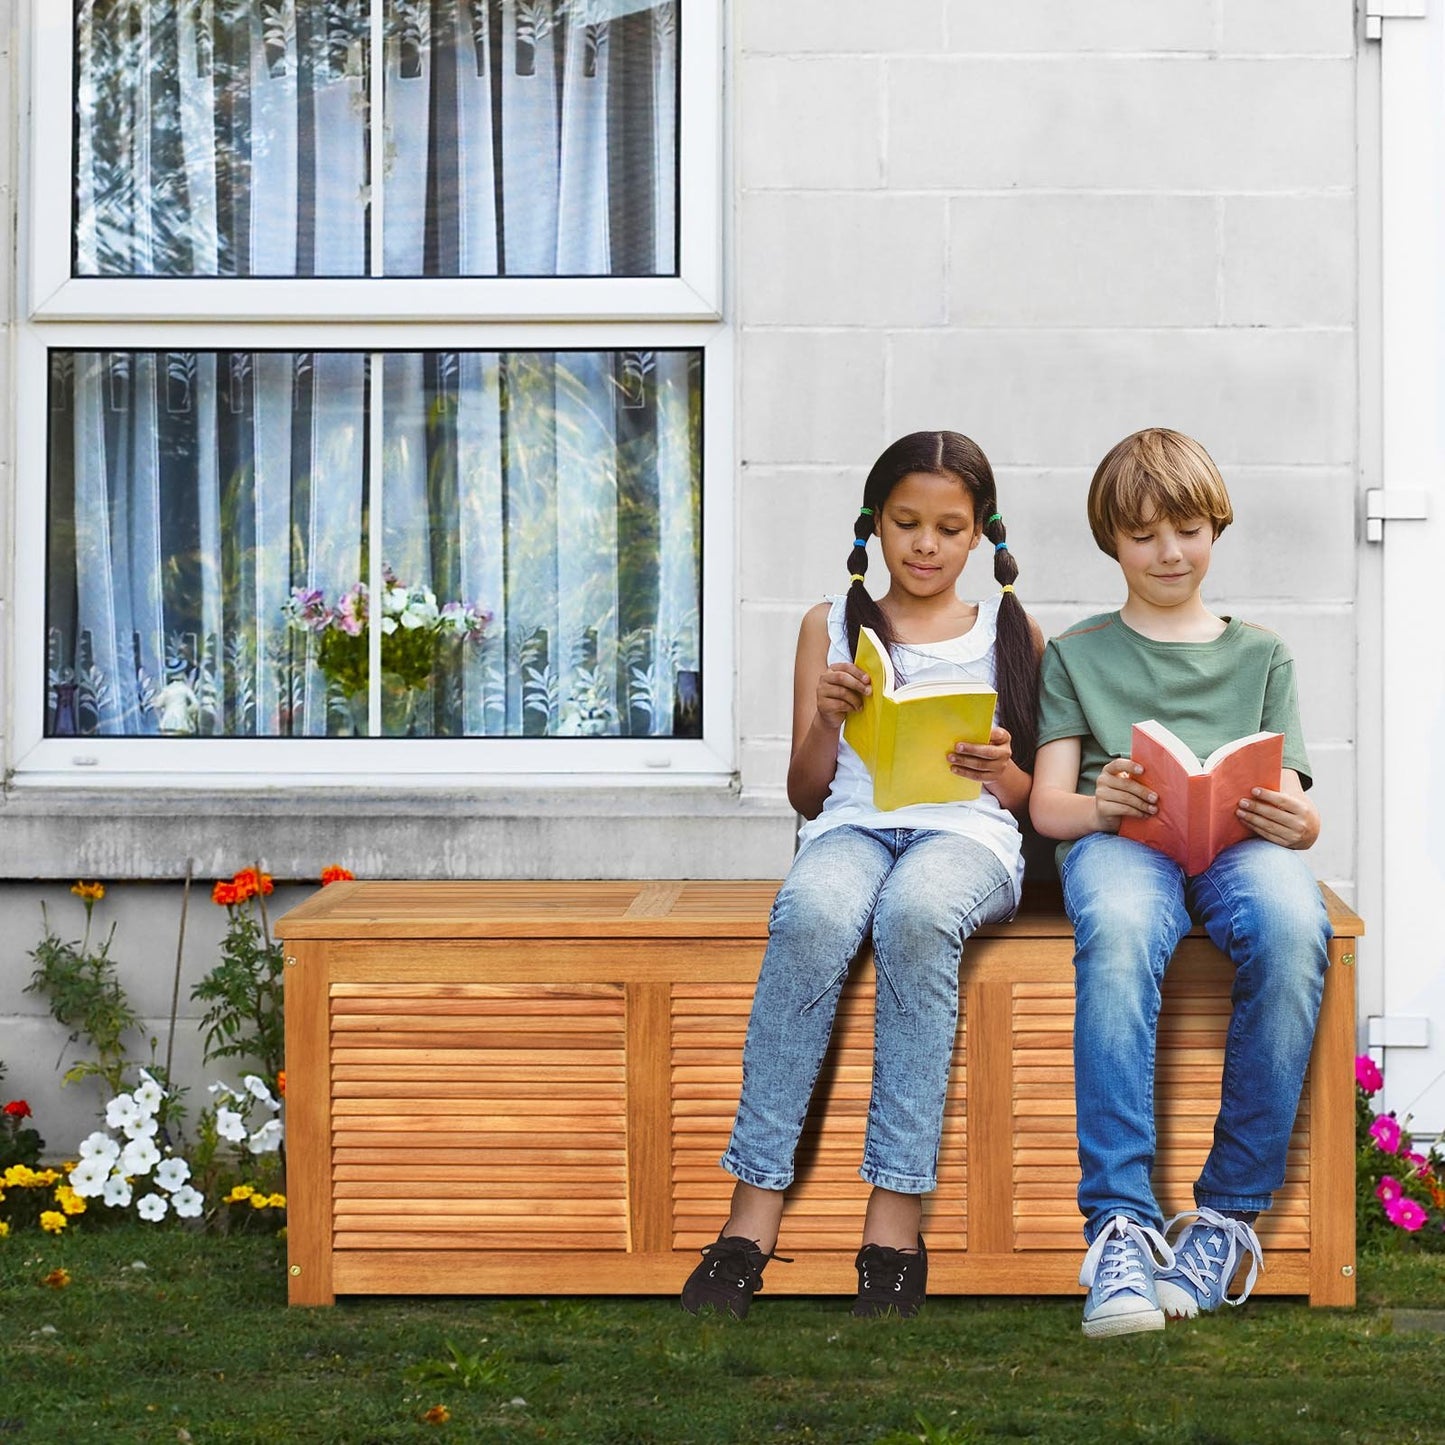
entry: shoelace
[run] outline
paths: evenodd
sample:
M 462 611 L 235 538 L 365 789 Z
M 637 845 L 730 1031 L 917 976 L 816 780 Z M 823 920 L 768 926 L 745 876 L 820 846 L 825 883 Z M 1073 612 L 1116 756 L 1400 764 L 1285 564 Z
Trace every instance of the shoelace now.
M 1191 1219 L 1182 1243 L 1175 1255 L 1175 1267 L 1202 1297 L 1208 1297 L 1221 1279 L 1220 1294 L 1225 1303 L 1236 1307 L 1247 1299 L 1263 1266 L 1261 1246 L 1254 1230 L 1244 1221 L 1230 1218 L 1206 1207 L 1178 1214 L 1166 1224 L 1166 1232 L 1181 1220 Z M 1245 1251 L 1250 1254 L 1250 1266 L 1243 1290 L 1232 1299 L 1226 1290 Z
M 718 1239 L 700 1248 L 700 1253 L 711 1261 L 708 1271 L 708 1278 L 716 1280 L 728 1287 L 743 1290 L 760 1275 L 767 1262 L 775 1258 L 785 1263 L 791 1263 L 792 1259 L 774 1254 L 763 1254 L 755 1245 L 734 1243 L 730 1240 Z
M 1101 1300 L 1124 1291 L 1147 1292 L 1148 1280 L 1145 1270 L 1145 1256 L 1151 1253 L 1159 1265 L 1166 1268 L 1174 1264 L 1174 1254 L 1161 1233 L 1153 1228 L 1142 1226 L 1122 1216 L 1115 1216 L 1097 1236 L 1086 1253 L 1080 1272 L 1079 1283 L 1085 1287 L 1098 1290 Z
M 868 1254 L 860 1264 L 860 1293 L 866 1294 L 881 1293 L 901 1293 L 909 1266 L 919 1257 L 880 1247 L 875 1254 Z M 881 1278 L 875 1279 L 872 1271 L 886 1265 L 886 1271 Z

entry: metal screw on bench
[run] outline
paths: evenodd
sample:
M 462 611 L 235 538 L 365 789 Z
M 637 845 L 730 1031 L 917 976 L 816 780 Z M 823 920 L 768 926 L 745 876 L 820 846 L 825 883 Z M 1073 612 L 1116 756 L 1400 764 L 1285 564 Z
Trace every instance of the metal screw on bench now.
M 294 967 L 297 962 L 296 957 L 292 955 L 285 955 L 284 962 L 287 967 Z
M 1341 955 L 1341 963 L 1347 966 L 1353 966 L 1355 962 L 1355 956 L 1353 952 L 1349 952 Z
M 299 1276 L 302 1272 L 302 1267 L 296 1264 L 292 1264 L 289 1269 L 290 1276 Z
M 1344 1277 L 1352 1277 L 1355 1271 L 1353 1265 L 1342 1266 L 1341 1272 Z

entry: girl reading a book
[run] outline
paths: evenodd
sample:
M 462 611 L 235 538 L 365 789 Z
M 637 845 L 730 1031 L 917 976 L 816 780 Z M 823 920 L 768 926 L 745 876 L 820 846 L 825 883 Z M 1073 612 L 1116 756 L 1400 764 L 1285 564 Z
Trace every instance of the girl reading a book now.
M 1010 918 L 1017 906 L 1022 873 L 1017 815 L 1028 805 L 1041 635 L 1013 592 L 1016 575 L 989 462 L 974 442 L 954 432 L 925 432 L 893 442 L 869 472 L 855 524 L 847 593 L 810 609 L 802 621 L 796 657 L 789 799 L 804 819 L 798 853 L 775 901 L 744 1049 L 742 1094 L 723 1167 L 736 1178 L 729 1217 L 682 1288 L 682 1307 L 745 1316 L 777 1244 L 796 1148 L 851 963 L 871 936 L 876 978 L 874 1070 L 861 1175 L 872 1187 L 863 1224 L 854 1315 L 915 1314 L 924 1298 L 928 1262 L 920 1228 L 922 1196 L 933 1189 L 957 1019 L 959 965 L 964 942 L 982 923 Z M 885 811 L 875 806 L 871 774 L 843 735 L 844 724 L 877 685 L 854 661 L 865 626 L 886 646 L 901 681 L 983 681 L 999 693 L 996 720 L 986 738 L 957 742 L 935 759 L 943 797 L 954 796 L 958 777 L 981 785 L 971 801 L 922 801 Z M 956 583 L 981 543 L 991 552 L 998 591 L 978 603 L 961 600 Z M 870 537 L 878 541 L 888 586 L 876 600 L 865 585 Z

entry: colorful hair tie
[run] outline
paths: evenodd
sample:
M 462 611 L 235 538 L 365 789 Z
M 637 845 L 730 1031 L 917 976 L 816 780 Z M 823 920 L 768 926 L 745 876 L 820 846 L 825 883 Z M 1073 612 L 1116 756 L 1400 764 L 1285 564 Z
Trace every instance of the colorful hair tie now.
M 1009 544 L 1005 541 L 1001 541 L 995 544 L 995 548 L 996 552 L 1007 549 Z
M 1013 584 L 1006 584 L 1001 587 L 1001 593 L 1014 593 L 1015 589 Z
M 862 583 L 866 580 L 862 574 L 854 573 L 850 575 L 850 581 L 857 583 Z
M 1002 522 L 1001 514 L 996 512 L 987 519 L 986 525 L 996 521 Z
M 873 514 L 873 510 L 868 507 L 864 506 L 860 508 L 860 515 L 866 515 L 871 517 Z

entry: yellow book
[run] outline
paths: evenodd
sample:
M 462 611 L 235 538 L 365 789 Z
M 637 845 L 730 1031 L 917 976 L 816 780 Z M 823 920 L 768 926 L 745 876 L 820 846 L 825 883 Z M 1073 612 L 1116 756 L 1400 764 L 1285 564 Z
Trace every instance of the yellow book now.
M 844 720 L 844 737 L 862 759 L 873 778 L 874 805 L 881 810 L 891 810 L 915 803 L 966 801 L 979 797 L 982 783 L 958 776 L 948 767 L 947 756 L 956 742 L 986 743 L 991 733 L 996 702 L 996 690 L 984 683 L 961 681 L 898 683 L 888 653 L 871 628 L 861 628 L 855 662 L 869 677 L 873 688 L 862 708 Z

